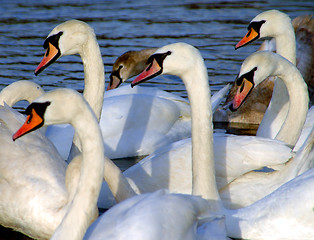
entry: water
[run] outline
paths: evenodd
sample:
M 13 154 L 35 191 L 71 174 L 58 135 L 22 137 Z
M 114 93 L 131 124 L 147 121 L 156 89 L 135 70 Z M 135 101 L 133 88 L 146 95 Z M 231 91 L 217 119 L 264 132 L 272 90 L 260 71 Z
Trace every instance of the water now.
M 82 91 L 84 87 L 83 67 L 79 56 L 64 56 L 35 78 L 33 72 L 43 57 L 44 51 L 42 45 L 46 37 L 53 28 L 64 21 L 75 18 L 86 22 L 94 28 L 101 50 L 105 66 L 106 80 L 108 80 L 112 64 L 118 56 L 129 50 L 137 50 L 152 47 L 157 47 L 180 41 L 191 44 L 199 48 L 205 60 L 209 75 L 212 93 L 217 91 L 227 83 L 234 81 L 242 62 L 248 55 L 256 50 L 261 41 L 235 51 L 234 46 L 244 35 L 249 21 L 260 12 L 271 9 L 277 9 L 285 12 L 292 18 L 304 14 L 314 14 L 314 4 L 312 0 L 298 1 L 287 0 L 243 1 L 239 0 L 189 1 L 184 0 L 166 1 L 129 0 L 109 1 L 79 1 L 75 0 L 67 1 L 63 0 L 45 1 L 30 0 L 12 1 L 0 1 L 0 89 L 15 81 L 22 80 L 31 80 L 41 85 L 46 91 L 59 87 L 67 87 Z M 186 98 L 186 91 L 180 79 L 172 76 L 158 77 L 144 84 L 144 86 L 155 86 Z M 0 239 L 18 239 L 18 236 L 3 236 L 3 232 L 0 232 Z

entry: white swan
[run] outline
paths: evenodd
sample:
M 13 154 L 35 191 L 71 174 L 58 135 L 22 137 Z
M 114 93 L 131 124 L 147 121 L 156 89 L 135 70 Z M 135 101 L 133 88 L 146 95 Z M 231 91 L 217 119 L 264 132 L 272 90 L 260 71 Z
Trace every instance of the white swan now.
M 133 89 L 128 87 L 131 91 L 126 92 L 121 89 L 112 92 L 109 97 L 104 96 L 104 68 L 99 49 L 94 32 L 87 24 L 76 20 L 72 20 L 61 24 L 54 28 L 45 40 L 44 47 L 47 51 L 42 61 L 34 72 L 38 75 L 42 70 L 51 64 L 63 55 L 80 54 L 84 65 L 85 79 L 85 86 L 83 95 L 91 105 L 99 119 L 103 135 L 106 153 L 109 158 L 118 158 L 141 155 L 147 155 L 162 146 L 183 138 L 190 137 L 190 110 L 188 102 L 185 99 L 163 91 L 150 88 L 141 89 L 141 87 Z M 58 142 L 64 157 L 67 157 L 69 142 L 62 139 L 64 135 L 71 136 L 71 131 L 68 135 L 66 129 L 63 128 L 59 131 L 63 133 L 58 139 L 55 133 L 53 142 Z M 221 90 L 225 93 L 228 89 Z M 128 144 L 131 140 L 133 144 Z
M 291 139 L 296 139 L 296 136 L 304 124 L 305 119 L 308 107 L 308 98 L 307 87 L 301 75 L 295 66 L 279 55 L 269 52 L 259 52 L 250 56 L 243 62 L 237 81 L 238 90 L 232 106 L 238 107 L 249 92 L 251 87 L 255 87 L 266 77 L 265 72 L 272 71 L 274 76 L 279 76 L 287 86 L 290 100 L 289 111 L 286 120 L 276 138 L 280 139 L 280 133 L 288 128 L 291 134 Z M 226 206 L 233 207 L 241 207 L 249 205 L 262 198 L 286 182 L 312 167 L 314 163 L 311 159 L 307 158 L 308 153 L 311 149 L 311 143 L 307 143 L 304 150 L 300 150 L 303 154 L 298 153 L 295 157 L 288 162 L 274 167 L 275 171 L 266 173 L 262 172 L 250 172 L 241 177 L 236 179 L 223 189 L 221 189 L 220 193 Z M 260 71 L 260 62 L 266 63 L 263 68 L 264 72 Z M 310 125 L 307 131 L 311 133 L 313 125 Z M 294 125 L 300 126 L 298 130 Z M 250 194 L 244 194 L 249 192 Z
M 55 218 L 61 223 L 58 227 L 52 239 L 81 239 L 83 234 L 85 233 L 84 228 L 86 229 L 93 220 L 95 216 L 95 208 L 102 181 L 104 170 L 104 150 L 102 142 L 102 138 L 97 119 L 91 109 L 87 105 L 80 94 L 72 90 L 66 89 L 59 89 L 45 94 L 40 97 L 27 108 L 25 112 L 28 115 L 25 123 L 13 136 L 14 140 L 31 131 L 43 125 L 66 123 L 70 122 L 75 129 L 80 139 L 82 146 L 82 166 L 78 184 L 73 197 L 70 201 L 66 201 L 66 190 L 63 199 L 63 204 L 58 208 L 54 208 L 56 213 L 50 212 L 51 218 Z M 59 211 L 62 215 L 63 220 L 56 218 Z M 48 194 L 40 194 L 47 198 Z M 41 209 L 45 213 L 48 209 Z M 76 232 L 76 228 L 81 230 Z M 18 166 L 23 169 L 22 165 Z M 82 114 L 77 114 L 79 112 Z
M 290 100 L 289 108 L 287 110 L 287 114 L 285 117 L 284 122 L 281 123 L 281 127 L 274 137 L 274 138 L 288 143 L 293 147 L 296 143 L 302 130 L 307 115 L 309 103 L 309 98 L 306 85 L 300 73 L 295 66 L 291 65 L 291 63 L 278 55 L 271 54 L 267 51 L 262 51 L 252 55 L 255 57 L 248 57 L 242 65 L 240 73 L 241 77 L 236 80 L 236 84 L 238 88 L 237 92 L 231 105 L 231 110 L 236 110 L 243 102 L 253 88 L 269 76 L 269 74 L 280 77 L 280 78 L 288 92 L 288 96 Z M 263 71 L 259 71 L 257 64 L 261 62 L 265 62 L 266 58 L 272 65 L 263 67 Z M 298 118 L 294 117 L 298 115 Z
M 89 229 L 84 239 L 177 239 L 197 239 L 197 235 L 196 226 L 204 221 L 209 221 L 217 215 L 214 214 L 220 214 L 220 202 L 215 180 L 213 154 L 213 129 L 211 121 L 212 117 L 210 106 L 210 92 L 207 75 L 207 71 L 202 58 L 198 50 L 190 45 L 181 43 L 168 45 L 160 49 L 161 55 L 167 56 L 171 49 L 171 57 L 164 59 L 164 73 L 172 73 L 174 70 L 170 64 L 173 60 L 180 60 L 186 56 L 194 56 L 191 60 L 179 65 L 182 69 L 186 69 L 185 74 L 181 76 L 186 85 L 195 84 L 195 87 L 188 92 L 188 96 L 191 102 L 191 108 L 193 119 L 192 124 L 193 154 L 193 194 L 202 196 L 205 200 L 194 196 L 178 194 L 167 194 L 163 191 L 158 191 L 151 194 L 143 194 L 127 200 L 113 207 L 100 217 Z M 221 226 L 220 238 L 226 239 L 224 230 L 224 226 Z M 143 221 L 147 227 L 143 227 Z M 191 100 L 197 98 L 198 101 Z
M 274 37 L 276 42 L 276 52 L 287 59 L 295 65 L 296 63 L 296 46 L 295 33 L 289 16 L 277 10 L 269 10 L 257 15 L 251 22 L 248 28 L 250 32 L 235 46 L 238 48 L 256 39 L 267 37 Z M 275 82 L 272 98 L 259 127 L 257 132 L 257 136 L 272 138 L 275 138 L 281 128 L 282 125 L 286 118 L 289 106 L 289 100 L 286 87 L 283 82 L 278 79 Z M 285 138 L 289 138 L 290 132 L 287 128 L 287 132 L 282 134 L 282 140 L 291 144 L 291 142 L 285 140 Z
M 19 231 L 33 238 L 48 239 L 61 220 L 65 212 L 61 209 L 66 205 L 68 195 L 65 182 L 66 163 L 59 155 L 53 145 L 45 136 L 42 131 L 35 132 L 16 142 L 12 142 L 12 134 L 25 122 L 25 117 L 6 105 L 0 107 L 0 142 L 1 146 L 0 157 L 0 189 L 1 193 L 0 206 L 0 224 L 6 227 L 12 228 L 16 231 Z M 60 208 L 60 212 L 55 210 Z
M 43 131 L 38 131 L 31 133 L 15 142 L 12 141 L 12 133 L 21 126 L 26 119 L 6 104 L 0 107 L 0 141 L 1 145 L 0 158 L 0 185 L 1 195 L 0 204 L 1 208 L 0 224 L 21 232 L 33 238 L 46 239 L 50 237 L 60 222 L 67 210 L 68 204 L 73 198 L 79 177 L 81 160 L 80 157 L 75 158 L 68 167 L 51 142 L 44 136 Z M 29 81 L 17 81 L 3 89 L 0 93 L 0 101 L 12 105 L 21 100 L 33 101 L 35 97 L 41 96 L 44 92 L 36 83 Z M 104 176 L 117 199 L 118 202 L 133 195 L 131 190 L 128 184 L 124 185 L 123 180 L 117 180 L 122 174 L 118 168 L 110 161 L 105 161 L 106 169 L 101 175 Z M 94 213 L 98 213 L 96 207 Z

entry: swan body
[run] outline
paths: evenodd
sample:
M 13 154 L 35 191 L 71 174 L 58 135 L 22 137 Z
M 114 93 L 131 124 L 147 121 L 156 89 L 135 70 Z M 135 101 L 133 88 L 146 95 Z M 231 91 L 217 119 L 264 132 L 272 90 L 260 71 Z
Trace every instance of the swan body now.
M 8 227 L 21 232 L 33 238 L 45 239 L 49 238 L 62 219 L 65 213 L 64 209 L 68 198 L 65 183 L 66 162 L 60 157 L 55 148 L 45 136 L 42 131 L 36 131 L 15 142 L 12 141 L 12 134 L 25 122 L 25 117 L 6 105 L 0 107 L 0 117 L 1 121 L 0 128 L 1 133 L 0 136 L 1 147 L 0 160 L 1 168 L 0 172 L 1 208 L 0 219 L 1 225 Z
M 189 106 L 186 100 L 169 93 L 161 91 L 153 91 L 148 88 L 141 90 L 143 88 L 118 90 L 104 98 L 103 92 L 98 89 L 104 89 L 104 70 L 99 48 L 93 30 L 86 24 L 76 20 L 71 20 L 59 25 L 53 29 L 46 39 L 44 46 L 50 52 L 49 56 L 45 56 L 35 71 L 35 74 L 39 74 L 43 69 L 63 55 L 80 54 L 84 64 L 85 80 L 85 87 L 83 95 L 91 105 L 100 121 L 100 125 L 102 129 L 107 156 L 110 158 L 119 158 L 149 154 L 161 146 L 180 139 L 190 137 L 190 113 Z M 57 142 L 56 146 L 65 159 L 68 157 L 70 143 L 67 141 L 72 138 L 73 132 L 70 127 L 61 126 L 58 131 L 54 129 L 46 133 L 53 142 Z M 124 144 L 130 141 L 134 144 Z M 137 96 L 138 91 L 143 93 Z M 64 134 L 58 137 L 59 132 Z M 70 40 L 76 35 L 75 40 Z M 76 140 L 74 140 L 75 145 L 78 145 Z M 158 115 L 158 119 L 154 117 Z
M 180 239 L 198 239 L 198 232 L 196 231 L 198 224 L 204 221 L 214 221 L 216 216 L 211 212 L 208 201 L 197 196 L 186 195 L 182 194 L 170 194 L 163 190 L 159 190 L 153 193 L 147 193 L 136 196 L 126 200 L 114 206 L 110 209 L 93 223 L 88 230 L 84 238 L 85 240 L 90 239 L 96 240 L 101 239 L 165 239 L 169 240 Z M 211 232 L 210 239 L 226 239 L 224 225 L 218 229 L 216 228 L 216 233 L 213 231 Z M 145 221 L 145 227 L 142 225 Z M 203 239 L 209 239 L 208 235 L 207 237 Z
M 267 196 L 247 207 L 235 210 L 226 211 L 226 225 L 228 236 L 233 238 L 254 239 L 313 239 L 314 235 L 314 227 L 313 229 L 314 216 L 313 212 L 314 198 L 312 187 L 314 183 L 314 169 L 312 168 L 301 175 L 298 176 L 289 181 Z
M 313 56 L 311 56 L 312 48 L 313 29 L 314 23 L 313 19 L 309 16 L 301 16 L 293 20 L 292 25 L 290 18 L 285 14 L 276 10 L 270 10 L 262 13 L 255 17 L 251 22 L 249 27 L 253 32 L 249 38 L 244 37 L 237 45 L 236 48 L 240 47 L 257 39 L 268 37 L 273 37 L 273 41 L 265 41 L 259 50 L 264 50 L 275 51 L 293 63 L 297 63 L 298 68 L 302 74 L 309 87 L 310 99 L 312 103 L 312 98 L 313 92 L 313 77 L 310 75 L 313 68 Z M 286 116 L 288 107 L 288 98 L 282 97 L 287 95 L 284 85 L 278 80 L 276 80 L 276 87 L 273 96 L 274 99 L 268 109 L 265 115 L 264 115 L 272 95 L 274 82 L 273 78 L 264 82 L 252 92 L 247 101 L 239 111 L 231 113 L 223 108 L 218 110 L 213 117 L 217 121 L 226 121 L 239 122 L 245 122 L 261 124 L 257 133 L 258 136 L 269 137 L 274 138 L 278 132 Z M 233 86 L 230 91 L 225 104 L 229 104 L 230 100 L 235 93 L 236 86 Z
M 303 145 L 297 152 L 295 157 L 291 159 L 286 163 L 275 166 L 270 172 L 258 171 L 251 171 L 236 179 L 220 190 L 220 195 L 225 206 L 229 208 L 239 208 L 248 206 L 263 198 L 287 182 L 293 179 L 299 175 L 310 169 L 314 166 L 314 137 L 313 124 L 311 130 L 311 131 Z

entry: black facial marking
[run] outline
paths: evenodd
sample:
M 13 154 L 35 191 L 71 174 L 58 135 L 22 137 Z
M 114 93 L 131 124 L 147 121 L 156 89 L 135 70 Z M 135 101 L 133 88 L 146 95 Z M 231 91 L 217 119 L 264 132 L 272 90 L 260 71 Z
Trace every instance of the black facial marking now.
M 148 68 L 147 66 L 146 71 L 150 71 L 149 70 L 152 66 L 153 65 L 153 61 L 156 60 L 161 69 L 159 71 L 144 79 L 142 80 L 145 81 L 146 81 L 155 77 L 159 75 L 163 72 L 163 62 L 165 58 L 169 55 L 171 55 L 171 51 L 169 51 L 165 53 L 160 53 L 151 55 L 148 59 L 147 62 Z M 139 82 L 135 84 L 130 85 L 132 86 L 132 87 L 138 84 L 139 84 Z
M 110 79 L 109 86 L 112 86 L 113 82 L 113 78 L 114 76 L 118 78 L 119 80 L 119 85 L 118 83 L 117 88 L 122 82 L 123 81 L 120 75 L 120 71 L 123 67 L 123 65 L 120 65 L 117 70 L 112 72 L 110 75 Z
M 58 44 L 59 39 L 63 33 L 62 31 L 58 33 L 49 37 L 44 41 L 43 48 L 46 49 L 48 48 L 49 44 L 50 43 L 56 47 L 58 49 L 59 49 Z
M 47 107 L 52 103 L 50 102 L 46 102 L 42 103 L 33 103 L 28 106 L 24 112 L 20 112 L 29 116 L 27 123 L 28 124 L 30 123 L 33 117 L 32 109 L 33 110 L 40 116 L 40 117 L 43 121 L 39 124 L 30 130 L 29 130 L 25 132 L 21 135 L 18 137 L 20 137 L 41 127 L 44 125 L 44 117 L 43 117 Z M 14 141 L 16 140 L 14 139 L 13 139 Z
M 30 115 L 30 117 L 28 123 L 31 121 L 32 117 L 32 110 L 33 110 L 44 120 L 44 114 L 47 108 L 51 103 L 51 102 L 47 101 L 49 102 L 39 103 L 32 103 L 28 106 L 24 112 L 25 113 L 23 114 Z M 44 123 L 44 121 L 41 124 L 34 129 L 32 130 L 34 130 L 41 127 Z
M 258 37 L 257 38 L 261 37 L 260 36 L 260 29 L 262 25 L 267 21 L 263 20 L 262 21 L 256 22 L 251 22 L 248 27 L 248 31 L 249 31 L 247 35 L 247 37 L 250 35 L 251 31 L 251 29 L 253 29 L 258 33 Z
M 267 21 L 263 20 L 262 21 L 256 22 L 251 22 L 248 27 L 248 33 L 246 34 L 246 38 L 247 38 L 251 35 L 252 31 L 253 28 L 257 33 L 257 36 L 244 44 L 242 46 L 235 48 L 237 49 L 247 45 L 248 44 L 260 38 L 260 29 L 262 25 Z
M 257 70 L 257 67 L 254 67 L 252 70 L 242 75 L 236 79 L 236 85 L 239 86 L 241 85 L 244 79 L 245 79 L 251 82 L 253 85 L 254 87 L 254 82 L 253 80 L 255 71 Z M 241 92 L 241 88 L 240 91 L 241 93 L 243 90 L 243 88 Z
M 60 37 L 63 33 L 62 31 L 57 34 L 51 36 L 46 39 L 43 45 L 43 48 L 47 50 L 45 54 L 45 58 L 46 57 L 48 56 L 50 51 L 49 44 L 50 43 L 57 48 L 58 52 L 57 53 L 46 65 L 41 68 L 36 72 L 35 73 L 36 76 L 40 73 L 46 68 L 56 61 L 61 55 L 61 52 L 59 48 L 59 41 Z

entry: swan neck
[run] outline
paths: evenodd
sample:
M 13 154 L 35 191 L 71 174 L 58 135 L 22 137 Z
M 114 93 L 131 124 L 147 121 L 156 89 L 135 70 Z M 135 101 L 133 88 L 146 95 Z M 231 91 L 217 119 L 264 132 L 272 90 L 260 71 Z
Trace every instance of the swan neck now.
M 217 204 L 217 209 L 220 204 L 220 199 L 216 185 L 214 161 L 213 142 L 213 134 L 212 115 L 211 106 L 210 91 L 206 68 L 205 65 L 198 69 L 199 71 L 191 71 L 183 76 L 181 77 L 186 87 L 187 92 L 191 107 L 192 119 L 192 176 L 193 174 L 192 183 L 193 195 L 199 195 L 206 199 L 213 201 Z
M 80 54 L 84 67 L 84 78 L 85 84 L 84 88 L 83 95 L 93 110 L 96 116 L 98 121 L 99 121 L 101 114 L 103 102 L 105 87 L 105 76 L 104 67 L 99 46 L 97 42 L 96 37 L 93 32 L 89 37 L 87 41 L 84 45 Z M 81 150 L 81 145 L 79 141 L 76 132 L 75 134 L 68 159 L 69 163 Z
M 102 137 L 99 125 L 97 119 L 85 102 L 85 107 L 80 107 L 80 114 L 77 114 L 75 119 L 71 123 L 75 130 L 81 142 L 82 148 L 82 162 L 79 182 L 73 199 L 69 206 L 66 214 L 61 223 L 58 227 L 52 239 L 82 239 L 86 230 L 93 219 L 94 215 L 94 210 L 97 206 L 97 202 L 102 182 L 104 170 L 104 163 L 103 159 L 104 153 L 104 149 L 102 141 Z
M 0 93 L 0 105 L 4 105 L 4 102 L 11 107 L 15 105 L 18 102 L 24 100 L 28 101 L 30 103 L 32 102 L 38 97 L 44 93 L 44 90 L 38 85 L 32 82 L 24 80 L 22 80 L 13 83 L 3 89 Z
M 101 55 L 100 49 L 95 36 L 93 34 L 89 39 L 83 49 L 81 56 L 83 63 L 84 67 L 85 85 L 83 95 L 94 111 L 99 122 L 102 109 L 103 100 L 105 88 L 105 76 L 104 67 Z
M 277 34 L 279 35 L 275 36 L 276 44 L 276 53 L 282 56 L 287 59 L 292 63 L 295 65 L 296 65 L 296 42 L 294 30 L 292 24 L 289 24 L 291 25 L 285 29 L 284 34 Z
M 256 135 L 262 137 L 275 138 L 279 131 L 286 118 L 289 106 L 289 99 L 287 89 L 285 85 L 281 80 L 277 78 L 274 83 L 274 85 L 272 97 L 268 107 L 265 113 Z M 291 23 L 280 29 L 282 30 L 284 29 L 283 33 L 278 33 L 274 35 L 276 43 L 276 50 L 277 54 L 281 55 L 295 65 L 296 65 L 296 44 L 295 35 L 293 27 Z
M 105 158 L 104 179 L 107 183 L 109 188 L 113 195 L 117 203 L 129 198 L 135 196 L 136 194 L 125 177 L 122 173 L 120 169 L 115 165 L 116 164 L 106 157 Z
M 275 139 L 283 141 L 289 144 L 289 145 L 294 146 L 298 139 L 302 130 L 306 117 L 308 109 L 309 103 L 309 98 L 308 93 L 307 86 L 302 77 L 302 76 L 295 66 L 286 61 L 278 61 L 277 73 L 274 74 L 280 77 L 285 84 L 287 89 L 290 101 L 288 113 L 284 123 L 280 129 Z

